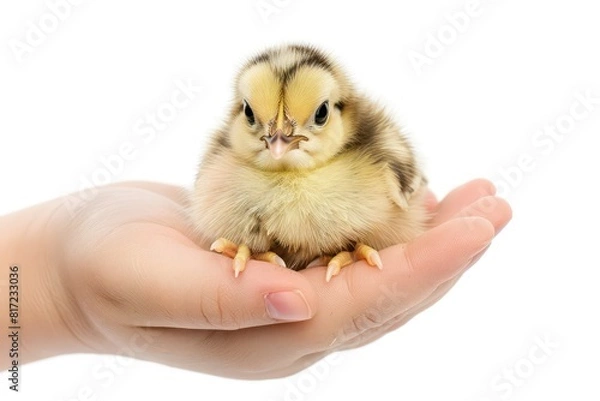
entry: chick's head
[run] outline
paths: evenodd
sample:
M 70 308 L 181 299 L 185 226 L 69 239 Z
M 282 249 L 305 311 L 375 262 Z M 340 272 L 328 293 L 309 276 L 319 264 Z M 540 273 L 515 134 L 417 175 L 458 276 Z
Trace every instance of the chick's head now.
M 311 169 L 327 162 L 342 149 L 347 139 L 351 125 L 353 89 L 349 81 L 332 60 L 314 48 L 302 46 L 286 46 L 270 50 L 249 61 L 240 73 L 236 82 L 236 95 L 229 125 L 230 144 L 235 153 L 257 167 L 266 170 Z

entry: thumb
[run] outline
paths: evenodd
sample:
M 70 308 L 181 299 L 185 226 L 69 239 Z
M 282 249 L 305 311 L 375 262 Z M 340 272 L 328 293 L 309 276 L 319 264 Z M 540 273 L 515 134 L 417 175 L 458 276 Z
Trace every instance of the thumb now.
M 232 259 L 200 249 L 193 245 L 163 239 L 158 240 L 150 238 L 134 265 L 138 265 L 138 269 L 128 269 L 136 276 L 120 278 L 122 290 L 128 301 L 119 307 L 127 323 L 147 327 L 162 327 L 196 329 L 213 329 L 230 330 L 276 323 L 310 319 L 315 313 L 317 306 L 316 294 L 307 279 L 298 273 L 272 264 L 250 260 L 246 269 L 237 279 L 233 276 Z

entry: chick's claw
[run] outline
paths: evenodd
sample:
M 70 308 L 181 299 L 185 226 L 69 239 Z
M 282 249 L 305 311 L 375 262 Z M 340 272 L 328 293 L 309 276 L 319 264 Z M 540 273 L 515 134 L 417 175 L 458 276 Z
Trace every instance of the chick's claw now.
M 332 259 L 332 257 L 330 256 L 322 256 L 318 258 L 317 258 L 307 265 L 306 268 L 309 268 L 317 266 L 327 266 Z
M 234 259 L 233 265 L 234 267 L 235 277 L 237 278 L 241 272 L 245 270 L 247 263 L 251 256 L 249 248 L 245 245 L 240 245 Z
M 285 268 L 287 267 L 285 261 L 275 253 L 273 252 L 263 252 L 265 253 L 260 253 L 252 255 L 252 259 L 263 261 L 278 265 Z
M 365 260 L 369 265 L 378 267 L 381 271 L 383 268 L 383 264 L 378 252 L 374 249 L 362 243 L 358 243 L 355 248 L 355 258 L 358 260 Z
M 223 238 L 219 238 L 210 245 L 210 251 L 213 251 L 222 254 L 231 258 L 234 258 L 236 255 L 238 250 L 238 246 L 232 242 L 228 240 Z
M 339 253 L 329 261 L 326 274 L 326 281 L 329 282 L 333 276 L 339 275 L 341 269 L 349 265 L 358 260 L 365 260 L 369 265 L 378 267 L 380 270 L 383 269 L 383 264 L 379 255 L 376 250 L 362 243 L 357 243 L 357 244 L 353 253 L 347 252 L 341 252 Z
M 354 258 L 350 252 L 344 252 L 346 251 L 338 253 L 335 257 L 334 256 L 328 264 L 327 268 L 326 277 L 326 281 L 329 282 L 333 276 L 335 276 L 339 274 L 342 268 L 351 264 L 354 262 Z
M 232 242 L 224 238 L 219 238 L 218 240 L 214 241 L 210 247 L 210 250 L 224 255 L 233 258 L 233 267 L 236 279 L 241 272 L 245 270 L 248 260 L 253 259 L 261 261 L 265 261 L 285 268 L 286 265 L 283 259 L 273 252 L 267 252 L 255 254 L 252 254 L 248 246 L 243 244 L 239 246 Z

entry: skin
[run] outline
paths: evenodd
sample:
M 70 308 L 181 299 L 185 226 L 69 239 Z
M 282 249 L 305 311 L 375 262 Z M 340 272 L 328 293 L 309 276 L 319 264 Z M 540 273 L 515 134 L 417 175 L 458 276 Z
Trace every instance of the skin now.
M 381 251 L 384 268 L 381 272 L 361 261 L 344 270 L 329 283 L 324 282 L 325 266 L 295 272 L 264 262 L 250 261 L 244 274 L 235 279 L 231 270 L 231 259 L 199 248 L 186 233 L 190 230 L 183 213 L 185 206 L 181 188 L 155 183 L 123 183 L 102 187 L 94 198 L 83 203 L 73 217 L 60 199 L 0 217 L 0 266 L 19 265 L 22 290 L 20 304 L 21 344 L 20 364 L 62 354 L 84 352 L 120 354 L 220 376 L 249 379 L 275 378 L 293 374 L 333 352 L 362 346 L 396 329 L 439 300 L 486 250 L 494 237 L 511 219 L 511 210 L 506 202 L 494 196 L 494 185 L 484 180 L 477 180 L 456 188 L 439 203 L 430 193 L 428 207 L 433 216 L 428 232 L 409 243 L 390 247 Z M 265 305 L 265 295 L 290 291 L 292 295 L 275 296 L 270 307 Z M 0 368 L 7 369 L 11 363 L 4 351 L 0 356 Z M 9 326 L 7 313 L 1 313 L 1 326 Z

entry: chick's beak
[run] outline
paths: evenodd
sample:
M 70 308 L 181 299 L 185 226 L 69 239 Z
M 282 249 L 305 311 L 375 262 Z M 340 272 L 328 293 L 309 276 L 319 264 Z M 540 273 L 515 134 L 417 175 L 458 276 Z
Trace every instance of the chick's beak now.
M 285 135 L 281 129 L 277 129 L 274 134 L 269 136 L 265 136 L 262 138 L 266 143 L 267 148 L 269 149 L 272 157 L 276 160 L 280 159 L 289 151 L 299 148 L 299 143 L 304 140 L 308 140 L 305 136 Z
M 290 119 L 286 116 L 284 103 L 282 100 L 279 105 L 279 109 L 276 117 L 269 127 L 269 134 L 260 138 L 265 141 L 267 147 L 270 151 L 271 155 L 275 160 L 279 160 L 288 152 L 295 149 L 299 149 L 299 143 L 304 140 L 309 140 L 305 136 L 299 135 L 293 135 L 294 129 L 294 125 Z

